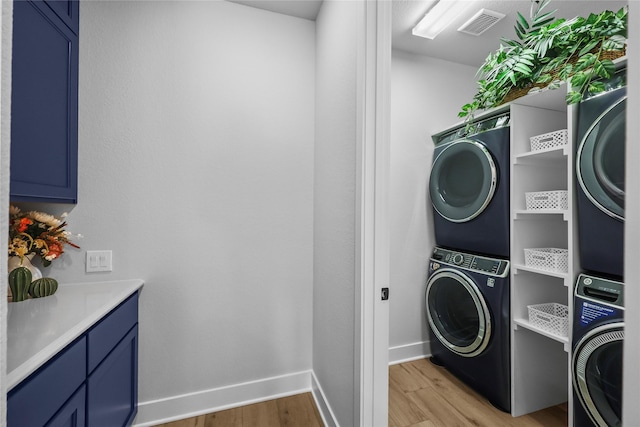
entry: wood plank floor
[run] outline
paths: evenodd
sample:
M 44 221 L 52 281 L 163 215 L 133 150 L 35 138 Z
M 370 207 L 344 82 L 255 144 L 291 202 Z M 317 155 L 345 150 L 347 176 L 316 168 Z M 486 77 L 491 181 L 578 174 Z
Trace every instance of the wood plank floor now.
M 316 407 L 311 392 L 296 395 L 239 407 L 178 421 L 162 424 L 156 427 L 279 427 L 291 427 L 300 426 L 319 427 L 323 425 L 320 415 Z
M 566 427 L 568 423 L 567 405 L 565 404 L 515 418 L 495 408 L 485 399 L 443 368 L 432 364 L 428 359 L 422 359 L 389 367 L 389 427 L 464 427 L 468 426 L 485 427 Z
M 443 368 L 433 365 L 426 359 L 422 359 L 389 367 L 389 427 L 565 427 L 569 424 L 566 404 L 516 418 L 497 409 Z M 155 426 L 157 427 L 322 427 L 321 418 L 310 393 L 296 395 L 254 404 Z

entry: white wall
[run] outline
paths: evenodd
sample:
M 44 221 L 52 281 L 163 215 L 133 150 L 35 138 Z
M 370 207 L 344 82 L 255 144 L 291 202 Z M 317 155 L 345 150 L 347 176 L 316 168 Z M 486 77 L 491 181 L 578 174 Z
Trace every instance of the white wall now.
M 435 243 L 433 232 L 432 211 L 427 192 L 428 181 L 433 151 L 432 135 L 462 121 L 456 116 L 461 106 L 471 101 L 476 89 L 475 68 L 395 50 L 392 57 L 391 82 L 391 171 L 390 196 L 391 238 L 390 283 L 391 287 L 390 310 L 390 363 L 429 355 L 427 322 L 424 307 L 424 295 L 428 259 Z
M 1 27 L 0 36 L 0 163 L 0 206 L 7 206 L 9 202 L 9 195 L 10 131 L 11 75 L 13 6 L 12 2 L 2 2 L 0 9 L 0 23 Z M 7 304 L 7 251 L 0 251 L 0 275 L 3 279 L 0 288 L 0 426 L 6 426 L 6 374 L 7 326 L 6 321 L 8 309 Z M 1 245 L 8 245 L 8 209 L 0 209 L 0 227 Z
M 68 250 L 61 265 L 53 265 L 50 274 L 64 283 L 141 277 L 145 283 L 140 302 L 139 391 L 140 408 L 137 423 L 184 416 L 189 412 L 208 412 L 214 407 L 281 392 L 276 386 L 281 377 L 306 372 L 308 390 L 311 370 L 312 300 L 313 179 L 315 23 L 227 2 L 93 1 L 82 3 L 80 29 L 79 202 L 68 218 L 70 231 L 84 234 L 81 251 Z M 84 274 L 84 251 L 97 249 L 113 249 L 113 273 Z M 265 387 L 259 396 L 231 393 L 235 385 L 264 380 Z
M 356 330 L 355 320 L 356 270 L 360 267 L 356 255 L 356 206 L 359 200 L 356 191 L 357 104 L 356 99 L 358 78 L 357 71 L 357 31 L 359 19 L 363 19 L 362 6 L 359 2 L 325 0 L 316 21 L 316 129 L 314 203 L 314 221 L 313 370 L 338 424 L 344 426 L 358 425 L 354 412 L 359 404 L 356 396 L 354 364 L 356 356 L 354 345 Z

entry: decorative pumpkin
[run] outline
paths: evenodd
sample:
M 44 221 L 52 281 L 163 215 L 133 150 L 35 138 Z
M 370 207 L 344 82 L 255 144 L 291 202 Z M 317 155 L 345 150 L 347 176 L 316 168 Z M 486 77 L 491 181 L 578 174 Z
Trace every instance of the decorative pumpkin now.
M 27 298 L 32 278 L 32 275 L 29 269 L 23 266 L 19 266 L 10 272 L 8 278 L 9 285 L 12 293 L 13 302 L 18 302 L 23 301 Z
M 57 290 L 58 286 L 58 282 L 52 278 L 45 277 L 34 280 L 29 287 L 29 293 L 33 298 L 37 298 L 49 296 L 54 294 Z

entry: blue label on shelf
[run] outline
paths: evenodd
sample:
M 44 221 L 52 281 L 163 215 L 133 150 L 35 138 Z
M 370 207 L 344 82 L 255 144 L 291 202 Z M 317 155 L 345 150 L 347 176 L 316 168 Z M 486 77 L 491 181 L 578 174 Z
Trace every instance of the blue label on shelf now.
M 594 321 L 604 317 L 610 316 L 614 314 L 614 309 L 589 302 L 584 301 L 582 304 L 580 315 L 580 320 L 582 324 L 587 325 Z

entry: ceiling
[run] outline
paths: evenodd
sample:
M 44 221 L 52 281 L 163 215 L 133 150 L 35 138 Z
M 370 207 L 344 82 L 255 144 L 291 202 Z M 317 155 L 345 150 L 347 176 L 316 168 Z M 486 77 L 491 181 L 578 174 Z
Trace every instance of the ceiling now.
M 322 4 L 322 0 L 227 0 L 232 2 L 270 11 L 310 20 L 315 20 Z
M 468 9 L 457 18 L 452 24 L 433 40 L 413 36 L 410 31 L 438 0 L 392 0 L 392 37 L 393 48 L 475 67 L 480 67 L 487 55 L 499 47 L 501 37 L 516 38 L 513 27 L 518 10 L 524 17 L 529 17 L 530 0 L 458 0 L 469 4 Z M 228 0 L 237 3 L 311 20 L 315 20 L 323 0 Z M 592 12 L 596 13 L 607 9 L 616 11 L 627 4 L 627 0 L 552 0 L 545 10 L 552 11 L 557 9 L 556 18 L 571 18 L 577 16 L 586 16 Z M 502 13 L 507 16 L 478 37 L 459 32 L 456 30 L 482 8 Z

